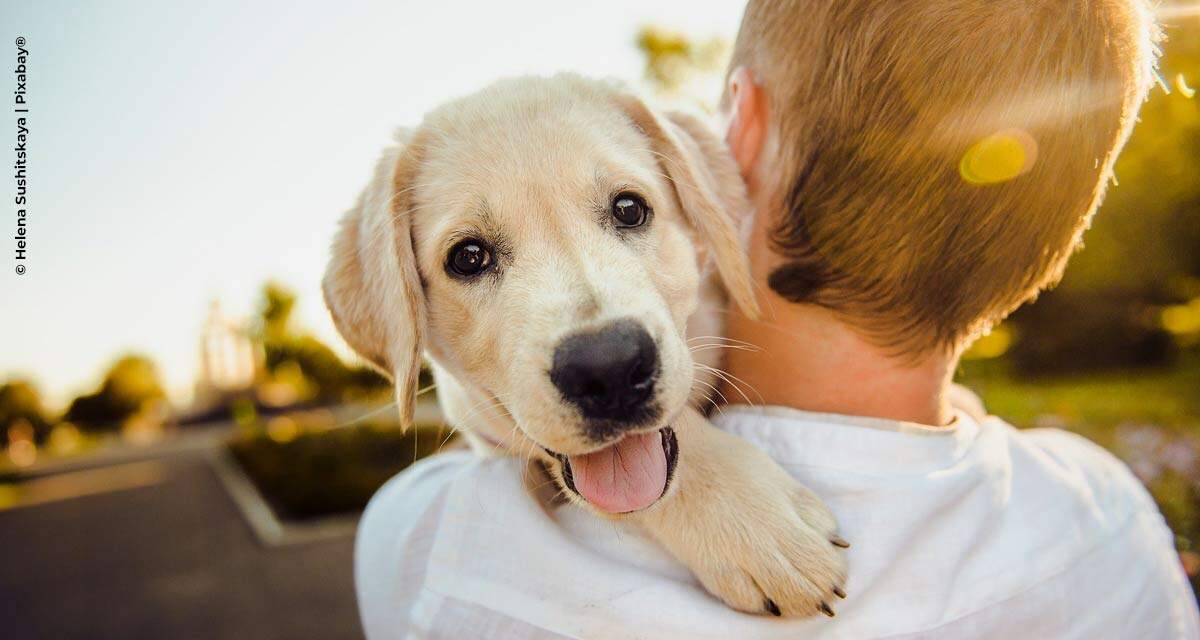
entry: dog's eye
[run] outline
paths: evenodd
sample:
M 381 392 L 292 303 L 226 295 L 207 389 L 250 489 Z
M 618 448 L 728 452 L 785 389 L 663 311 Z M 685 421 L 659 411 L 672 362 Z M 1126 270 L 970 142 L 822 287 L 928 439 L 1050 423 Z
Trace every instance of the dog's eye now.
M 630 193 L 620 193 L 613 199 L 611 214 L 619 227 L 626 228 L 638 227 L 644 224 L 650 211 L 649 207 L 640 196 Z
M 471 239 L 459 242 L 452 248 L 448 257 L 447 267 L 456 274 L 465 277 L 477 276 L 492 265 L 492 254 L 486 245 L 482 241 Z

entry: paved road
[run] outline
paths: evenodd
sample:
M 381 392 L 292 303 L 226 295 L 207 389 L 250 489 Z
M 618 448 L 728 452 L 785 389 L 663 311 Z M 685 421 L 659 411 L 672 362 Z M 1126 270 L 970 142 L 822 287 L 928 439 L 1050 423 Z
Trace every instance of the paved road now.
M 261 547 L 201 455 L 182 455 L 40 478 L 44 502 L 0 512 L 0 638 L 96 639 L 321 639 L 361 638 L 352 588 L 352 537 L 281 547 Z

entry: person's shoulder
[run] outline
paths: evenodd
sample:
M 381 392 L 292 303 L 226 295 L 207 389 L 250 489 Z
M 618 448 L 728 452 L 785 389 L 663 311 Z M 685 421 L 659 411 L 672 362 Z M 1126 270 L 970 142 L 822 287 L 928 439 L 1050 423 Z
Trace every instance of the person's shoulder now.
M 440 515 L 446 508 L 447 497 L 456 486 L 465 483 L 475 484 L 486 481 L 492 489 L 509 485 L 514 490 L 521 490 L 522 467 L 516 459 L 505 457 L 486 457 L 467 450 L 458 450 L 440 453 L 420 460 L 386 482 L 371 498 L 360 520 L 358 545 L 360 552 L 376 533 L 392 540 L 410 534 L 431 534 L 443 525 Z
M 364 520 L 404 513 L 410 514 L 422 512 L 459 477 L 472 471 L 479 459 L 467 450 L 444 452 L 421 459 L 387 481 L 372 497 L 363 515 Z
M 398 544 L 415 536 L 431 536 L 440 525 L 439 514 L 443 507 L 444 497 L 457 478 L 471 471 L 476 459 L 467 452 L 455 451 L 431 456 L 417 462 L 389 480 L 372 496 L 358 523 L 355 547 L 356 576 L 361 592 L 363 580 L 372 580 L 375 575 L 386 568 L 394 565 L 398 554 L 405 549 L 405 544 Z
M 1121 587 L 1109 585 L 1103 592 L 1114 604 L 1124 598 L 1125 603 L 1113 608 L 1123 614 L 1103 625 L 1104 631 L 1122 637 L 1136 633 L 1149 637 L 1196 637 L 1199 632 L 1196 601 L 1177 554 L 1172 533 L 1150 493 L 1127 465 L 1101 446 L 1078 434 L 1058 429 L 1042 428 L 1016 432 L 1017 436 L 1038 456 L 1042 465 L 1075 489 L 1077 503 L 1086 507 L 1087 523 L 1105 534 L 1086 557 L 1085 566 L 1074 568 L 1075 584 L 1106 584 L 1114 574 L 1122 577 Z M 1133 625 L 1125 631 L 1114 631 L 1123 625 Z
M 458 476 L 469 471 L 472 461 L 466 452 L 454 451 L 431 456 L 416 462 L 386 482 L 371 498 L 360 520 L 359 531 L 371 532 L 391 524 L 402 525 L 416 521 L 428 510 L 437 508 L 438 500 Z
M 1124 533 L 1139 520 L 1150 524 L 1149 530 L 1167 531 L 1165 521 L 1148 491 L 1125 463 L 1096 443 L 1078 434 L 1055 428 L 1018 429 L 993 416 L 981 421 L 981 437 L 991 441 L 988 455 L 1003 455 L 1007 479 L 1004 484 L 1011 492 L 1012 499 L 1023 505 L 1022 511 L 1057 515 L 1052 519 L 1060 526 L 1073 526 L 1080 531 L 1079 549 L 1096 544 L 1118 544 L 1121 539 L 1129 540 Z M 1157 532 L 1152 544 L 1162 543 Z
M 1101 506 L 1110 509 L 1117 506 L 1124 506 L 1134 511 L 1158 513 L 1157 506 L 1144 486 L 1127 465 L 1110 452 L 1091 440 L 1079 434 L 1055 428 L 1038 428 L 1015 432 L 1030 450 L 1036 452 L 1040 464 L 1060 477 L 1074 481 L 1087 490 L 1087 494 Z
M 453 534 L 451 530 L 460 520 L 446 514 L 453 509 L 452 499 L 464 482 L 471 485 L 486 484 L 494 491 L 504 491 L 504 486 L 511 486 L 510 493 L 519 492 L 522 488 L 520 462 L 512 458 L 483 457 L 466 450 L 440 453 L 417 462 L 384 484 L 371 499 L 358 524 L 354 554 L 355 584 L 363 626 L 371 638 L 403 637 L 408 626 L 409 607 L 419 598 L 429 576 L 427 570 L 438 538 Z

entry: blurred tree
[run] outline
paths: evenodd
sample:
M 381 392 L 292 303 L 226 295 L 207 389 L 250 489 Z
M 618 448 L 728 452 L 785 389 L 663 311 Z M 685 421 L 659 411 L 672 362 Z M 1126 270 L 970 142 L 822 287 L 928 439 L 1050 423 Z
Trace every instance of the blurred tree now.
M 261 333 L 264 340 L 281 340 L 289 334 L 290 323 L 296 300 L 296 295 L 281 284 L 274 282 L 268 282 L 264 286 L 260 308 Z
M 30 381 L 15 379 L 0 386 L 0 445 L 4 444 L 6 432 L 20 422 L 32 429 L 35 442 L 40 444 L 45 441 L 51 429 L 51 424 L 47 417 L 38 392 Z
M 1112 187 L 1091 228 L 1084 236 L 1085 249 L 1072 258 L 1061 285 L 1012 317 L 1021 337 L 1011 351 L 1012 361 L 1025 373 L 1052 373 L 1166 364 L 1172 361 L 1182 340 L 1160 311 L 1167 305 L 1178 305 L 1200 299 L 1200 103 L 1188 83 L 1200 83 L 1200 19 L 1192 15 L 1166 27 L 1168 38 L 1161 61 L 1161 87 L 1153 89 L 1115 171 L 1119 183 Z
M 707 109 L 711 108 L 720 91 L 721 74 L 729 56 L 729 44 L 727 40 L 717 37 L 699 40 L 680 32 L 653 25 L 641 28 L 636 37 L 636 44 L 645 59 L 645 78 L 652 88 L 663 97 L 674 99 L 682 99 Z
M 72 401 L 65 415 L 65 419 L 85 429 L 98 430 L 118 430 L 126 420 L 156 402 L 163 401 L 165 397 L 155 366 L 148 358 L 138 355 L 128 355 L 119 359 L 107 372 L 100 387 L 96 392 L 79 397 Z
M 1161 87 L 1154 89 L 1140 113 L 1139 122 L 1115 169 L 1119 184 L 1113 187 L 1092 228 L 1085 236 L 1086 250 L 1074 257 L 1061 287 L 1068 290 L 1159 290 L 1172 296 L 1198 296 L 1200 291 L 1181 289 L 1180 276 L 1200 276 L 1200 103 L 1186 83 L 1200 83 L 1200 18 L 1193 17 L 1168 28 L 1161 64 Z
M 279 400 L 268 404 L 289 403 L 299 401 L 314 401 L 322 403 L 343 402 L 354 396 L 364 396 L 387 391 L 391 387 L 382 376 L 365 366 L 348 366 L 329 347 L 310 335 L 296 330 L 292 325 L 292 316 L 296 302 L 296 295 L 281 284 L 272 282 L 264 285 L 255 332 L 264 346 L 266 374 L 269 379 L 264 382 L 267 388 L 287 387 L 291 392 L 275 395 Z

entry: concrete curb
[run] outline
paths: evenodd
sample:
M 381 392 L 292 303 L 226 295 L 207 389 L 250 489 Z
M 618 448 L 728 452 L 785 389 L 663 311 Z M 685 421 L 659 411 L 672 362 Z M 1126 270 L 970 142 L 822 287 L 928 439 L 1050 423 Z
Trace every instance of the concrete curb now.
M 297 545 L 351 536 L 356 532 L 359 514 L 330 516 L 298 522 L 288 522 L 280 520 L 254 484 L 225 447 L 219 447 L 207 453 L 206 458 L 218 478 L 261 545 L 271 547 Z

